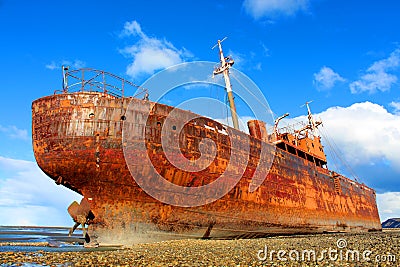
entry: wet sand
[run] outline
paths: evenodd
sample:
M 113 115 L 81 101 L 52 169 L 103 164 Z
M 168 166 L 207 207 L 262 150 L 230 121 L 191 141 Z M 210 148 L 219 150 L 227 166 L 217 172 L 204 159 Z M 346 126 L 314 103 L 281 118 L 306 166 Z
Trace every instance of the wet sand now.
M 0 266 L 148 266 L 396 266 L 400 266 L 400 230 L 388 231 L 383 232 L 352 234 L 339 234 L 303 235 L 252 239 L 230 240 L 183 240 L 134 245 L 129 248 L 102 251 L 102 248 L 84 251 L 51 252 L 47 251 L 23 252 L 0 252 Z
M 82 250 L 82 246 L 84 242 L 81 229 L 79 230 L 70 237 L 68 235 L 69 228 L 63 227 L 54 227 L 10 226 L 0 226 L 0 252 L 7 251 L 36 251 L 40 250 L 53 251 L 58 252 L 56 251 Z

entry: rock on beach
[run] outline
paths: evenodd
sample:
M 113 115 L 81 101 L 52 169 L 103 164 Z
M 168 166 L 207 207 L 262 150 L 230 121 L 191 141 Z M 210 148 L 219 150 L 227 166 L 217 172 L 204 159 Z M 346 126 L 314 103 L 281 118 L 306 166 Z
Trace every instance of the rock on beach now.
M 28 266 L 32 264 L 43 266 L 396 266 L 400 266 L 400 231 L 386 231 L 370 233 L 344 233 L 275 237 L 252 239 L 226 240 L 181 240 L 142 244 L 135 244 L 128 248 L 105 251 L 101 250 L 73 252 L 0 252 L 0 266 Z

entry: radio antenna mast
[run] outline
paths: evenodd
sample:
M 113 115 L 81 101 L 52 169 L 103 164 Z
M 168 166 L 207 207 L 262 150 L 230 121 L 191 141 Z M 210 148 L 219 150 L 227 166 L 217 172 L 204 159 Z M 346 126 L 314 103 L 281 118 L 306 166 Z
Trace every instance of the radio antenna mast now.
M 230 56 L 226 57 L 224 56 L 221 43 L 225 40 L 226 40 L 227 36 L 221 40 L 218 40 L 217 44 L 212 47 L 213 50 L 217 45 L 219 47 L 220 55 L 220 66 L 219 66 L 213 71 L 213 75 L 223 74 L 227 91 L 229 103 L 233 125 L 235 129 L 239 130 L 238 116 L 237 115 L 232 88 L 229 75 L 229 69 L 234 63 L 234 61 Z

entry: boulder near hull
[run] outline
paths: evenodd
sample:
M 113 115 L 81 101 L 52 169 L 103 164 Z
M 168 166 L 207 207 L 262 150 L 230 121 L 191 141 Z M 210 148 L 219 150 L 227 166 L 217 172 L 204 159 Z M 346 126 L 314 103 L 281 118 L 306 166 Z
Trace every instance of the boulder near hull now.
M 89 222 L 89 234 L 103 244 L 128 244 L 185 238 L 248 238 L 273 234 L 312 233 L 332 231 L 367 231 L 382 230 L 377 209 L 375 192 L 366 186 L 330 171 L 318 162 L 280 146 L 230 128 L 208 118 L 200 117 L 186 124 L 178 138 L 182 154 L 187 158 L 199 156 L 199 144 L 205 136 L 213 141 L 217 151 L 210 165 L 203 170 L 196 172 L 183 171 L 169 163 L 162 148 L 160 126 L 174 107 L 135 98 L 117 97 L 101 92 L 77 92 L 56 94 L 35 100 L 32 104 L 32 127 L 34 155 L 40 168 L 57 183 L 77 192 L 87 199 L 95 218 Z M 223 197 L 207 204 L 195 207 L 181 207 L 162 203 L 146 193 L 137 183 L 131 171 L 143 178 L 152 179 L 154 175 L 142 162 L 149 157 L 157 173 L 172 183 L 183 186 L 200 186 L 214 182 L 226 169 L 230 154 L 230 139 L 224 134 L 226 130 L 232 131 L 238 140 L 249 140 L 250 146 L 249 153 L 240 160 L 246 163 L 242 174 L 232 172 L 232 176 L 241 175 L 238 183 Z M 150 114 L 145 127 L 141 129 L 146 137 L 147 154 L 136 151 L 134 147 L 127 153 L 124 149 L 123 133 L 144 112 Z M 264 180 L 257 190 L 250 192 L 249 187 L 255 170 L 261 161 L 271 166 L 265 171 Z M 264 158 L 259 149 L 262 144 L 272 157 Z M 184 110 L 179 110 L 182 121 L 192 113 Z M 133 103 L 140 109 L 127 108 Z

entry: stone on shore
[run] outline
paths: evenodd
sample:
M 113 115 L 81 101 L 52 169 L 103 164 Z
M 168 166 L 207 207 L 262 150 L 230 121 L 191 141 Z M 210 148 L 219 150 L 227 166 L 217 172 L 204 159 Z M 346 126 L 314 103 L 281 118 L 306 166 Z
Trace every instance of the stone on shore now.
M 0 252 L 0 266 L 20 266 L 26 263 L 34 263 L 45 266 L 400 266 L 400 231 L 381 232 L 367 233 L 303 235 L 252 239 L 228 240 L 183 240 L 169 241 L 145 244 L 136 244 L 129 248 L 109 251 L 71 252 Z

